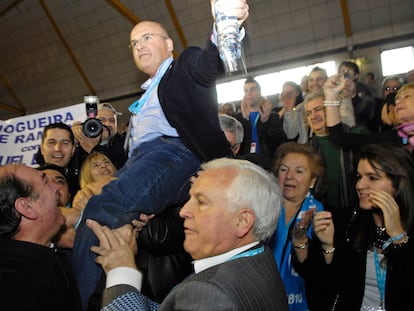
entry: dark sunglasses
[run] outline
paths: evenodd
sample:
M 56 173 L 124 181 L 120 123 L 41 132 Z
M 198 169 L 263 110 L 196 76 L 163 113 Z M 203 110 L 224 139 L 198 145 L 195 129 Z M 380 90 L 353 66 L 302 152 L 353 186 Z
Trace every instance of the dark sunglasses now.
M 399 87 L 386 87 L 382 90 L 387 91 L 392 91 L 390 90 L 394 91 L 397 91 L 401 88 Z

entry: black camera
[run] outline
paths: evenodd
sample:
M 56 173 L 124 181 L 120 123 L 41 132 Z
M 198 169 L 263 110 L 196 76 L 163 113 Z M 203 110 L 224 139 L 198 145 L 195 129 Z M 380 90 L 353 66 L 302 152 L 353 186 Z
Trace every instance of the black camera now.
M 345 72 L 343 77 L 344 77 L 345 80 L 351 80 L 352 78 L 352 74 L 349 72 Z
M 100 120 L 96 119 L 97 111 L 98 107 L 96 106 L 99 104 L 99 100 L 97 96 L 84 96 L 84 100 L 86 107 L 86 112 L 88 119 L 84 122 L 82 124 L 83 133 L 88 137 L 90 138 L 94 138 L 100 136 L 103 130 L 103 126 Z

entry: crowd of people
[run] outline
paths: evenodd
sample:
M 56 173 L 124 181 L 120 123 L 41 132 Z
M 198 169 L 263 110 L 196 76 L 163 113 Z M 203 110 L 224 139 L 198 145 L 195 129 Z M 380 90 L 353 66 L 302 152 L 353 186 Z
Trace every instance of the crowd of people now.
M 118 133 L 117 112 L 110 103 L 98 103 L 97 117 L 103 125 L 102 135 L 92 138 L 84 133 L 81 124 L 54 123 L 45 127 L 37 158 L 37 169 L 13 163 L 0 167 L 0 298 L 4 309 L 29 310 L 284 310 L 410 310 L 410 283 L 414 278 L 414 210 L 411 206 L 414 199 L 414 82 L 407 82 L 398 77 L 385 77 L 380 89 L 375 86 L 373 73 L 368 73 L 366 83 L 360 81 L 361 72 L 356 64 L 347 60 L 340 63 L 337 74 L 329 78 L 324 68 L 316 67 L 298 84 L 290 81 L 284 82 L 279 107 L 262 95 L 260 85 L 253 77 L 247 77 L 243 86 L 244 96 L 238 108 L 233 104 L 217 105 L 215 82 L 225 72 L 217 47 L 217 33 L 206 34 L 206 47 L 189 47 L 177 59 L 173 59 L 174 43 L 160 22 L 144 21 L 134 26 L 130 35 L 130 48 L 137 68 L 149 77 L 142 87 L 146 92 L 128 108 L 132 114 L 128 133 Z M 230 16 L 237 16 L 240 28 L 250 13 L 246 0 L 219 2 Z

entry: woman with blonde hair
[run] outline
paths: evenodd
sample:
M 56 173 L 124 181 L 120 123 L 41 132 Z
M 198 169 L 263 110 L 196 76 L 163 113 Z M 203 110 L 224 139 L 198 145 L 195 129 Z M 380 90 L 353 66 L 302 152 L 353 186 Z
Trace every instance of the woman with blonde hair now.
M 97 152 L 93 152 L 85 159 L 82 165 L 80 173 L 80 186 L 82 190 L 89 184 L 94 182 L 98 182 L 102 177 L 104 180 L 108 181 L 114 177 L 117 170 L 109 158 L 105 155 L 101 153 Z
M 117 178 L 115 176 L 117 170 L 109 158 L 105 154 L 98 152 L 93 152 L 85 159 L 81 167 L 80 174 L 80 189 L 74 198 L 72 206 L 78 209 L 83 210 L 91 197 L 100 193 L 103 187 L 111 181 Z

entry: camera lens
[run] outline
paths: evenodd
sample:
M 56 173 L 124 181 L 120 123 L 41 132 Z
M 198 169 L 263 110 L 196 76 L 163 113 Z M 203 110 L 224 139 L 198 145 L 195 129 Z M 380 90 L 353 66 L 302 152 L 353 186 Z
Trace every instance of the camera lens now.
M 102 134 L 103 129 L 102 122 L 101 124 L 100 120 L 93 118 L 89 118 L 91 119 L 87 119 L 83 124 L 83 131 L 86 136 L 90 138 L 94 138 Z
M 349 80 L 351 80 L 352 77 L 351 73 L 347 72 L 345 72 L 344 75 L 344 79 Z

